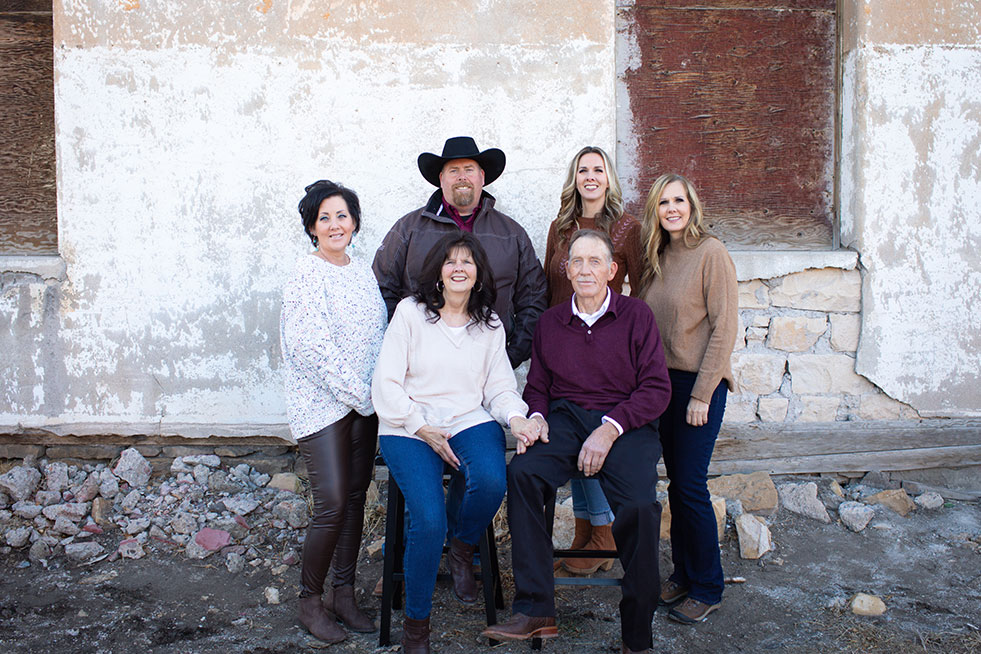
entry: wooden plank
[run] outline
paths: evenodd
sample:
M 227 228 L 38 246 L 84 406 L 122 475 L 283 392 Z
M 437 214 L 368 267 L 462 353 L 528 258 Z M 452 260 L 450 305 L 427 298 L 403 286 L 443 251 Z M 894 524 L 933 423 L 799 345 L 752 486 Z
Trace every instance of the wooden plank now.
M 820 455 L 758 459 L 713 460 L 709 467 L 710 475 L 745 473 L 763 470 L 771 474 L 782 474 L 836 472 L 864 472 L 872 470 L 888 471 L 954 467 L 981 465 L 981 444 L 955 447 L 931 447 L 891 451 L 836 453 Z
M 56 186 L 54 128 L 52 19 L 49 2 L 48 13 L 0 13 L 0 252 L 8 254 L 57 254 Z M 18 3 L 30 7 L 37 3 Z
M 881 470 L 905 470 L 938 467 L 957 467 L 981 464 L 981 420 L 952 420 L 924 421 L 915 424 L 899 423 L 872 424 L 864 423 L 840 423 L 832 426 L 796 425 L 778 428 L 743 425 L 724 425 L 710 465 L 711 474 L 725 474 L 763 470 L 781 474 Z
M 51 14 L 52 10 L 52 0 L 5 0 L 0 7 L 0 15 L 14 13 L 23 13 L 30 12 Z
M 709 1 L 701 0 L 639 0 L 635 4 L 639 6 L 662 8 L 707 10 L 723 8 L 748 10 L 755 9 L 812 10 L 834 11 L 836 7 L 836 0 L 713 0 Z
M 925 422 L 918 425 L 894 424 L 879 425 L 864 423 L 853 424 L 839 423 L 832 426 L 795 425 L 788 428 L 772 428 L 724 425 L 712 458 L 720 460 L 740 460 L 788 457 L 804 457 L 817 455 L 909 450 L 923 448 L 927 443 L 932 447 L 949 447 L 981 445 L 981 425 L 975 421 Z
M 731 247 L 801 249 L 831 248 L 833 225 L 836 21 L 828 3 L 711 3 L 718 6 L 684 7 L 687 3 L 639 2 L 627 13 L 641 51 L 642 65 L 625 73 L 635 131 L 639 136 L 640 189 L 646 189 L 660 173 L 674 171 L 687 175 L 700 191 L 712 231 Z M 638 214 L 642 209 L 642 203 L 628 208 Z

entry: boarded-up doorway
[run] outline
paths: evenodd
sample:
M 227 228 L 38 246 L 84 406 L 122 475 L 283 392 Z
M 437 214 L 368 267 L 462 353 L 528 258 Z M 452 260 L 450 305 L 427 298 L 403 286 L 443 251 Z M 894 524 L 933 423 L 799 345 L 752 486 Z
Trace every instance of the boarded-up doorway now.
M 695 3 L 688 0 L 639 0 L 618 12 L 621 32 L 628 29 L 639 50 L 641 64 L 622 75 L 625 88 L 632 116 L 632 130 L 640 146 L 635 154 L 641 196 L 629 208 L 639 216 L 648 188 L 659 174 L 676 171 L 690 178 L 702 196 L 712 231 L 732 249 L 828 249 L 834 245 L 836 74 L 837 37 L 835 0 L 715 0 Z

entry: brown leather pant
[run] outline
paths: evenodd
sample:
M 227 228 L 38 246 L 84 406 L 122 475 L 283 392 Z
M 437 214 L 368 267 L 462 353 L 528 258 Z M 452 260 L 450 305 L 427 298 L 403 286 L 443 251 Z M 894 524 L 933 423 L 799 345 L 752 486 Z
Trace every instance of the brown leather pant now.
M 364 417 L 352 411 L 343 418 L 308 437 L 298 440 L 298 447 L 306 465 L 314 500 L 313 517 L 307 529 L 303 548 L 300 597 L 322 594 L 328 570 L 332 571 L 332 583 L 335 587 L 354 583 L 356 565 L 361 542 L 366 491 L 371 480 L 377 440 L 378 422 L 376 416 Z

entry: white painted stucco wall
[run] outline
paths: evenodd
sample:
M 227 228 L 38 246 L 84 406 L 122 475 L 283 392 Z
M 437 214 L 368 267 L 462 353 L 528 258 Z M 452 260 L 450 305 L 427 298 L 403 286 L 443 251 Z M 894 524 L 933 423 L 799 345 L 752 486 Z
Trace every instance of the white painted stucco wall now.
M 855 369 L 891 396 L 914 407 L 923 416 L 981 416 L 981 214 L 981 22 L 981 3 L 972 0 L 844 2 L 843 94 L 841 192 L 842 244 L 858 249 L 863 270 L 862 327 Z
M 488 189 L 542 248 L 569 157 L 586 142 L 618 150 L 625 189 L 635 195 L 629 111 L 617 114 L 616 70 L 637 65 L 628 30 L 615 42 L 614 2 L 586 5 L 508 0 L 439 3 L 383 1 L 368 3 L 260 0 L 250 3 L 56 0 L 55 4 L 55 66 L 60 248 L 63 264 L 5 262 L 0 273 L 0 433 L 38 426 L 59 433 L 177 433 L 185 436 L 287 434 L 278 364 L 279 286 L 307 245 L 295 209 L 304 185 L 323 176 L 339 180 L 360 192 L 365 224 L 354 253 L 368 257 L 396 218 L 421 204 L 431 191 L 414 166 L 420 151 L 439 151 L 446 137 L 471 133 L 482 147 L 501 147 L 509 157 L 504 177 Z M 977 2 L 844 1 L 841 214 L 843 244 L 859 251 L 863 283 L 857 371 L 923 416 L 979 415 L 981 268 L 978 257 L 981 204 L 981 59 Z M 740 266 L 749 279 L 776 270 L 773 255 Z M 801 269 L 832 265 L 815 260 L 792 264 Z
M 267 0 L 247 3 L 55 0 L 55 95 L 57 128 L 59 248 L 66 266 L 52 361 L 48 378 L 35 353 L 4 364 L 14 383 L 2 387 L 0 426 L 44 427 L 60 433 L 286 434 L 278 339 L 280 288 L 297 258 L 310 250 L 295 208 L 306 184 L 324 177 L 343 182 L 361 195 L 364 227 L 354 243 L 354 254 L 369 258 L 394 220 L 425 202 L 432 190 L 415 167 L 420 151 L 440 151 L 446 137 L 472 134 L 481 148 L 501 147 L 509 160 L 503 177 L 487 189 L 498 198 L 498 208 L 518 220 L 540 246 L 555 212 L 568 160 L 585 143 L 613 149 L 615 138 L 614 4 L 579 5 L 570 13 L 564 3 L 497 0 L 434 3 L 410 0 L 365 3 Z M 26 348 L 40 351 L 39 338 L 27 335 Z

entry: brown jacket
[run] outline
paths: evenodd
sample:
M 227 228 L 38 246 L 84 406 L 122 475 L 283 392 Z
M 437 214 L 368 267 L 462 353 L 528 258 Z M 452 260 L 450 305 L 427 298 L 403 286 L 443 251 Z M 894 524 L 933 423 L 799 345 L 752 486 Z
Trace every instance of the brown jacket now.
M 501 317 L 507 333 L 507 354 L 514 368 L 530 356 L 532 336 L 539 317 L 545 309 L 545 275 L 530 239 L 520 224 L 494 208 L 495 199 L 485 191 L 482 195 L 481 209 L 473 222 L 473 233 L 486 251 L 497 289 L 496 313 Z M 402 217 L 393 225 L 375 254 L 373 269 L 391 318 L 399 301 L 415 291 L 414 281 L 420 275 L 425 256 L 436 242 L 446 234 L 460 229 L 449 216 L 441 213 L 442 191 L 436 190 L 425 206 Z

